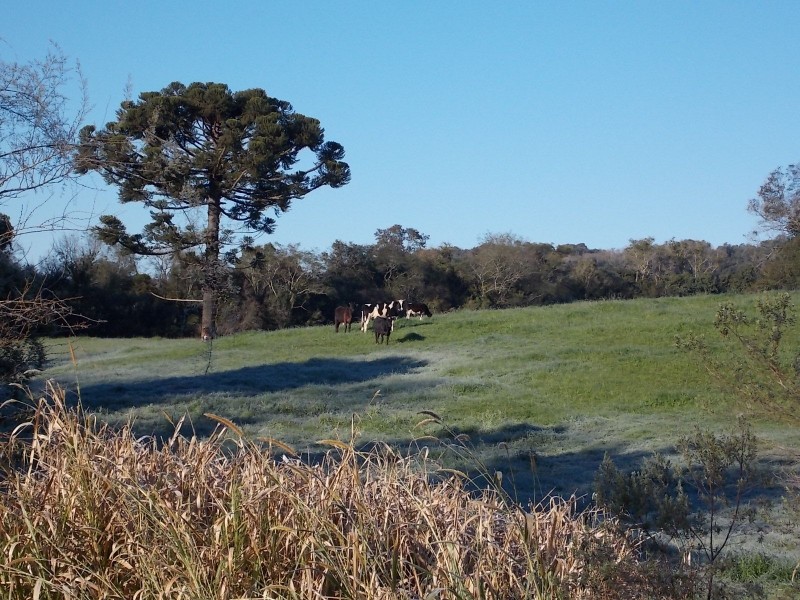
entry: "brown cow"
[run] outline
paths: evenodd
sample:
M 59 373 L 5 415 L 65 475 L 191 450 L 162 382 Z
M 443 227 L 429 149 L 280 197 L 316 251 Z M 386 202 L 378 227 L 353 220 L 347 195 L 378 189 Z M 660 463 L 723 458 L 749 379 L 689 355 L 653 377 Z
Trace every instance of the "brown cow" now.
M 338 333 L 340 324 L 344 324 L 344 331 L 347 332 L 351 329 L 353 308 L 352 304 L 349 305 L 336 307 L 334 319 L 335 328 L 335 332 Z

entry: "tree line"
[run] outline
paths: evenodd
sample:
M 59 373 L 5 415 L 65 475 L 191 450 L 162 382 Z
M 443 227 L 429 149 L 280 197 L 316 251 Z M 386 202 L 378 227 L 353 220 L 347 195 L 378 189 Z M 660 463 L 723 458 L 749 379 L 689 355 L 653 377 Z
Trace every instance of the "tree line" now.
M 757 244 L 715 246 L 700 240 L 672 240 L 658 245 L 651 237 L 632 241 L 621 250 L 590 249 L 584 243 L 559 245 L 529 242 L 511 234 L 487 234 L 475 248 L 464 249 L 449 245 L 428 248 L 428 236 L 397 224 L 376 232 L 374 243 L 366 245 L 337 241 L 326 251 L 308 251 L 296 245 L 258 244 L 248 237 L 224 255 L 216 297 L 218 334 L 228 334 L 248 330 L 265 330 L 332 323 L 335 306 L 400 298 L 425 303 L 436 313 L 460 309 L 492 309 L 571 302 L 581 300 L 624 299 L 797 287 L 800 280 L 797 241 L 783 238 Z M 195 251 L 144 260 L 104 244 L 93 234 L 61 237 L 38 268 L 17 262 L 10 243 L 0 253 L 0 291 L 5 294 L 24 285 L 31 285 L 66 303 L 74 314 L 88 318 L 85 334 L 100 336 L 195 336 L 200 334 L 204 275 Z

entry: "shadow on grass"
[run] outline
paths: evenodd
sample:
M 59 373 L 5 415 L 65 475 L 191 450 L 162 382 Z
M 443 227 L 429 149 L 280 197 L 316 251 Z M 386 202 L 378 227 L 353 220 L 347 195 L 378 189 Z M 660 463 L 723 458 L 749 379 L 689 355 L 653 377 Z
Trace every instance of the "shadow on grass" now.
M 570 451 L 563 451 L 564 446 L 575 445 L 570 440 L 569 431 L 564 426 L 542 427 L 520 422 L 477 434 L 469 433 L 469 438 L 461 443 L 443 434 L 436 443 L 426 442 L 431 454 L 445 464 L 465 472 L 476 489 L 496 486 L 498 482 L 509 499 L 523 505 L 534 504 L 552 496 L 568 498 L 574 495 L 578 498 L 578 506 L 583 507 L 591 503 L 594 478 L 606 454 L 624 471 L 635 469 L 650 456 L 650 452 L 630 451 L 620 444 L 608 442 Z
M 397 338 L 397 343 L 413 342 L 424 341 L 425 337 L 421 335 L 414 332 L 410 332 L 401 337 Z
M 117 411 L 162 404 L 168 405 L 178 399 L 188 400 L 192 398 L 207 396 L 239 397 L 244 402 L 247 398 L 271 393 L 294 390 L 306 386 L 324 386 L 333 387 L 367 382 L 392 374 L 405 374 L 424 367 L 428 361 L 399 356 L 389 356 L 371 360 L 332 358 L 315 358 L 299 363 L 288 362 L 244 367 L 232 370 L 203 374 L 159 377 L 154 374 L 153 378 L 145 380 L 133 380 L 121 379 L 81 385 L 80 396 L 82 405 L 89 410 L 113 410 Z M 68 399 L 76 402 L 78 395 L 74 387 L 65 382 L 68 389 Z
M 568 498 L 575 495 L 579 510 L 591 505 L 595 478 L 606 454 L 620 471 L 626 473 L 640 469 L 645 462 L 657 453 L 667 456 L 674 456 L 676 448 L 666 445 L 646 451 L 630 449 L 626 444 L 612 441 L 576 440 L 566 426 L 542 427 L 527 423 L 517 423 L 479 432 L 440 430 L 419 443 L 396 440 L 390 445 L 400 448 L 416 448 L 426 445 L 430 455 L 447 467 L 455 468 L 465 473 L 476 490 L 499 485 L 509 499 L 523 506 L 544 501 L 553 496 Z M 780 464 L 761 458 L 755 465 L 765 479 L 745 494 L 744 501 L 777 503 L 785 496 L 785 489 L 775 477 L 781 472 Z M 695 490 L 688 486 L 687 490 L 692 506 L 701 507 Z M 729 482 L 728 496 L 733 497 L 734 477 Z M 581 444 L 585 447 L 567 451 L 563 449 Z

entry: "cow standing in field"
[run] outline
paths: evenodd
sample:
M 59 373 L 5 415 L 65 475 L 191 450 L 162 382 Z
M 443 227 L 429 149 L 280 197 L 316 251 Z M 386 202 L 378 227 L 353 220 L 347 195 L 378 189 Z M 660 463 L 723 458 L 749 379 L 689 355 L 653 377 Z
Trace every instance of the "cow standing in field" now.
M 361 331 L 366 333 L 370 319 L 374 319 L 379 317 L 386 318 L 399 316 L 403 313 L 405 300 L 395 300 L 390 302 L 384 302 L 364 304 L 361 311 Z
M 334 319 L 335 331 L 338 334 L 339 326 L 344 323 L 344 331 L 346 332 L 350 331 L 352 323 L 353 309 L 352 304 L 347 306 L 342 306 L 336 307 Z
M 421 321 L 423 316 L 432 317 L 432 314 L 429 309 L 427 305 L 423 303 L 407 303 L 405 311 L 405 315 L 407 319 L 413 316 L 418 316 Z
M 393 322 L 395 317 L 384 318 L 379 316 L 374 318 L 374 323 L 373 328 L 375 335 L 376 344 L 383 343 L 384 336 L 388 347 L 390 335 L 393 329 Z

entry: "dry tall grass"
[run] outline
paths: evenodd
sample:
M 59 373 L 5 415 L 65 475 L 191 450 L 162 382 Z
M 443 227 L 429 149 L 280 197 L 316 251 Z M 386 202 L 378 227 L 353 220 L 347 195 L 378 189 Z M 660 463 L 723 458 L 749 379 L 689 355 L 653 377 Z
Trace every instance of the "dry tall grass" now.
M 249 598 L 440 598 L 605 598 L 658 597 L 637 563 L 633 547 L 612 525 L 591 513 L 576 514 L 570 502 L 556 500 L 528 511 L 505 503 L 495 492 L 470 493 L 462 479 L 454 476 L 435 478 L 433 466 L 421 456 L 403 457 L 387 448 L 361 453 L 350 443 L 330 442 L 331 450 L 318 465 L 280 457 L 280 448 L 246 441 L 234 425 L 222 419 L 216 434 L 204 440 L 176 435 L 162 443 L 152 438 L 135 438 L 128 427 L 114 431 L 79 409 L 66 408 L 62 391 L 51 388 L 48 396 L 37 403 L 29 423 L 20 427 L 0 445 L 0 585 L 2 598 L 183 598 L 206 599 Z

